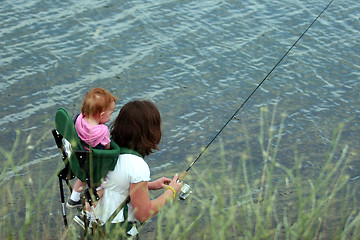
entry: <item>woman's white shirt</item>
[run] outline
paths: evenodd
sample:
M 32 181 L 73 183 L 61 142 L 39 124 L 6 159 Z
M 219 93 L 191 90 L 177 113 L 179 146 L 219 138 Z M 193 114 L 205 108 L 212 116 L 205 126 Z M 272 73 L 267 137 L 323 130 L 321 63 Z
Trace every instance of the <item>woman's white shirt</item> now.
M 102 197 L 95 208 L 95 217 L 99 219 L 102 224 L 106 222 L 115 211 L 118 207 L 126 198 L 129 194 L 130 186 L 131 183 L 136 183 L 144 181 L 150 182 L 150 170 L 148 164 L 141 157 L 131 154 L 120 154 L 117 163 L 113 171 L 109 171 L 106 177 L 107 181 L 104 189 L 104 193 Z M 135 217 L 131 203 L 128 203 L 128 221 L 137 221 Z M 123 208 L 113 220 L 112 223 L 124 222 L 123 212 Z

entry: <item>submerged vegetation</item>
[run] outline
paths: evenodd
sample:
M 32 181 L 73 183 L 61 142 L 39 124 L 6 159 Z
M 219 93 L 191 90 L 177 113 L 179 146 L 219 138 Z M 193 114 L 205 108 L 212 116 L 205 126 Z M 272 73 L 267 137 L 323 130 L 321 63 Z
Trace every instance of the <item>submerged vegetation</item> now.
M 343 123 L 334 131 L 330 147 L 317 167 L 313 166 L 311 176 L 304 174 L 306 163 L 302 156 L 298 155 L 295 148 L 293 159 L 289 159 L 286 166 L 278 161 L 277 156 L 283 134 L 285 115 L 281 115 L 280 123 L 276 123 L 276 112 L 271 115 L 263 108 L 260 115 L 259 145 L 262 152 L 262 169 L 255 177 L 249 149 L 243 149 L 237 162 L 227 160 L 231 150 L 226 150 L 226 144 L 220 140 L 217 146 L 219 155 L 204 154 L 204 160 L 198 162 L 184 181 L 191 185 L 194 193 L 185 201 L 175 200 L 172 206 L 168 205 L 147 223 L 139 228 L 141 239 L 360 239 L 359 189 L 354 190 L 346 171 L 358 156 L 347 145 L 340 146 Z M 8 152 L 0 147 L 0 155 L 6 159 L 0 178 L 0 191 L 1 239 L 74 239 L 78 237 L 79 231 L 71 220 L 75 213 L 67 211 L 70 227 L 64 232 L 57 178 L 54 171 L 48 178 L 49 173 L 41 172 L 34 174 L 17 175 L 10 178 L 6 177 L 7 169 L 16 169 L 13 157 L 20 147 L 18 143 L 19 133 L 12 150 Z M 23 162 L 28 161 L 29 156 L 24 154 Z M 60 160 L 58 170 L 63 166 Z

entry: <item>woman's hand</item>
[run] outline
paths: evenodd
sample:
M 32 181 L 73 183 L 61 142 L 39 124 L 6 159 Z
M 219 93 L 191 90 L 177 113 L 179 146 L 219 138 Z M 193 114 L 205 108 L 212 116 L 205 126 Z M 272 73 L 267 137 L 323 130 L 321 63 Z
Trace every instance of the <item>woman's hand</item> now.
M 183 184 L 182 182 L 177 182 L 178 180 L 178 174 L 175 174 L 174 178 L 171 181 L 169 185 L 170 186 L 177 192 L 175 193 L 179 193 L 179 191 L 180 191 Z
M 179 192 L 183 184 L 181 182 L 179 183 L 177 182 L 178 178 L 178 174 L 176 174 L 172 180 L 168 178 L 164 177 L 162 177 L 152 182 L 149 182 L 148 185 L 148 189 L 151 190 L 156 190 L 161 189 L 167 186 L 171 186 L 176 192 L 177 193 Z
M 170 186 L 174 189 L 177 194 L 183 185 L 182 182 L 177 183 L 178 177 L 177 173 L 172 180 L 165 177 L 160 178 L 150 183 L 146 182 L 132 183 L 130 185 L 130 195 L 131 203 L 133 207 L 135 212 L 135 216 L 141 223 L 147 220 L 158 212 L 162 206 L 166 204 L 170 199 L 173 199 L 173 194 L 172 190 L 168 189 L 160 196 L 154 200 L 150 200 L 149 194 L 149 190 L 152 190 L 164 188 L 166 186 Z
M 148 189 L 151 190 L 156 190 L 164 188 L 164 187 L 169 185 L 171 181 L 171 179 L 164 177 L 162 177 L 152 182 L 149 182 L 148 185 Z

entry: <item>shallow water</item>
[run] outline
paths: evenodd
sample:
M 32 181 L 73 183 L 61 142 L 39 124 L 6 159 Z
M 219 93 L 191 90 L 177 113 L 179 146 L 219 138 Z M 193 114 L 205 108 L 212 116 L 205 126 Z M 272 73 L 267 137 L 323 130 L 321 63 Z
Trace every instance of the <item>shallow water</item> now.
M 104 87 L 121 99 L 116 106 L 117 111 L 128 101 L 135 98 L 149 98 L 159 107 L 163 121 L 163 138 L 160 151 L 149 158 L 149 163 L 155 175 L 163 171 L 182 172 L 188 165 L 187 159 L 194 159 L 216 134 L 260 82 L 325 7 L 329 1 L 209 1 L 90 1 L 65 1 L 46 3 L 42 1 L 4 1 L 0 8 L 0 92 L 0 133 L 1 149 L 11 152 L 16 136 L 16 129 L 20 130 L 19 146 L 16 150 L 13 167 L 7 165 L 5 156 L 0 154 L 0 168 L 7 179 L 16 175 L 37 174 L 38 170 L 51 177 L 59 165 L 60 157 L 51 135 L 55 111 L 59 107 L 65 107 L 73 115 L 79 112 L 83 93 L 94 87 Z M 257 169 L 262 167 L 261 153 L 258 141 L 260 108 L 267 107 L 271 113 L 276 105 L 276 116 L 275 129 L 279 126 L 280 113 L 286 113 L 285 128 L 279 148 L 278 161 L 292 167 L 295 148 L 309 165 L 321 165 L 323 157 L 330 145 L 333 132 L 340 122 L 345 123 L 340 146 L 349 145 L 351 151 L 358 154 L 360 105 L 359 91 L 360 87 L 360 26 L 359 21 L 360 1 L 340 0 L 332 4 L 301 39 L 263 85 L 236 116 L 239 120 L 232 121 L 220 135 L 226 149 L 231 149 L 232 154 L 227 160 L 236 162 L 245 147 L 245 137 L 252 150 L 252 161 Z M 352 183 L 358 184 L 360 173 L 359 159 L 358 155 L 348 171 Z

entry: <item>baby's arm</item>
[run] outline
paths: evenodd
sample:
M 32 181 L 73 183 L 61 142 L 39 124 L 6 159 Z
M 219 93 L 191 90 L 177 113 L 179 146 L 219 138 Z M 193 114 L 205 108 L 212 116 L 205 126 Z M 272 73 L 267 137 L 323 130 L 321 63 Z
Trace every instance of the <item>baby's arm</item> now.
M 104 146 L 105 151 L 106 150 L 110 149 L 110 142 Z

